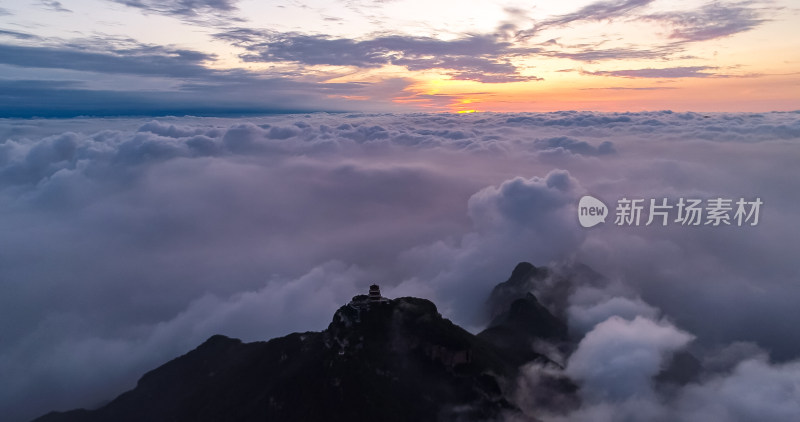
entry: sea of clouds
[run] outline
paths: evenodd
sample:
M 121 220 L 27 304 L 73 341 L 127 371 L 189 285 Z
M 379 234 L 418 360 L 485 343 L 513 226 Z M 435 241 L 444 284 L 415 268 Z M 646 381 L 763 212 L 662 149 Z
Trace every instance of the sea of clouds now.
M 475 332 L 484 326 L 483 302 L 493 286 L 506 279 L 518 261 L 566 266 L 584 262 L 605 276 L 603 283 L 579 283 L 567 301 L 571 333 L 584 336 L 565 364 L 567 373 L 581 385 L 582 406 L 569 414 L 547 415 L 548 420 L 790 421 L 800 416 L 800 312 L 800 235 L 797 161 L 800 157 L 800 113 L 714 114 L 655 112 L 608 114 L 570 111 L 544 114 L 334 114 L 280 115 L 248 118 L 0 119 L 0 413 L 12 421 L 27 420 L 51 410 L 97 406 L 132 387 L 144 372 L 188 351 L 216 332 L 252 342 L 299 331 L 324 330 L 337 308 L 376 282 L 388 297 L 411 295 L 433 299 L 443 315 Z M 596 195 L 612 207 L 619 198 L 762 198 L 758 226 L 616 226 L 612 218 L 590 230 L 578 226 L 576 205 L 584 194 Z M 665 393 L 652 380 L 675 351 L 688 350 L 702 362 L 708 373 L 695 383 Z

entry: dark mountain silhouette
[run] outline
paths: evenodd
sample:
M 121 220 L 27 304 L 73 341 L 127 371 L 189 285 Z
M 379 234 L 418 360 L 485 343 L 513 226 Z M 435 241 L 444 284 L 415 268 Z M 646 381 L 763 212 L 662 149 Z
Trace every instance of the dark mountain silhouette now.
M 509 278 L 505 281 L 498 284 L 494 287 L 487 301 L 487 309 L 489 314 L 490 320 L 495 318 L 508 310 L 511 303 L 518 299 L 522 298 L 528 293 L 532 291 L 536 283 L 544 280 L 550 275 L 550 271 L 544 267 L 538 267 L 526 262 L 522 262 L 517 264 Z
M 509 414 L 521 415 L 513 400 L 519 368 L 530 361 L 559 368 L 557 363 L 529 346 L 536 341 L 564 341 L 567 337 L 566 326 L 524 288 L 514 292 L 503 286 L 548 271 L 520 263 L 507 283 L 501 283 L 492 294 L 506 308 L 497 312 L 488 329 L 477 335 L 471 334 L 441 316 L 429 300 L 407 297 L 390 300 L 380 296 L 377 286 L 336 311 L 328 328 L 321 332 L 296 333 L 264 342 L 246 343 L 220 335 L 213 336 L 195 349 L 145 374 L 134 388 L 98 409 L 48 413 L 34 421 L 39 422 L 216 421 L 451 421 L 493 420 Z M 566 377 L 548 374 L 530 399 L 543 409 L 556 404 L 576 403 L 576 386 Z
M 551 274 L 547 268 L 539 268 L 524 262 L 517 265 L 509 279 L 499 284 L 493 289 L 487 302 L 487 308 L 492 318 L 488 327 L 477 336 L 527 361 L 539 358 L 539 354 L 535 352 L 535 342 L 543 340 L 554 345 L 563 345 L 567 340 L 567 327 L 564 321 L 558 318 L 543 305 L 538 300 L 530 291 L 533 283 L 543 280 Z

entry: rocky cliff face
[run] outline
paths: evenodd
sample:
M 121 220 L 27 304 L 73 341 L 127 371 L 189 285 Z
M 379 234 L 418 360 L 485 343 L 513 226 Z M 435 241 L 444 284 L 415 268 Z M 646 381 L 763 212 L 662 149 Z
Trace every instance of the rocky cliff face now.
M 518 368 L 530 360 L 558 366 L 529 346 L 538 339 L 560 341 L 566 338 L 566 326 L 522 288 L 517 298 L 509 288 L 501 301 L 507 306 L 497 313 L 489 329 L 475 336 L 441 316 L 431 301 L 415 298 L 401 298 L 371 303 L 361 296 L 336 311 L 328 328 L 321 332 L 297 333 L 265 342 L 246 343 L 219 335 L 212 337 L 195 349 L 144 375 L 134 389 L 121 395 L 100 409 L 46 414 L 36 422 L 151 421 L 367 421 L 448 421 L 491 420 L 519 413 L 513 399 Z M 575 387 L 567 378 L 555 376 L 536 391 L 545 407 L 550 395 L 574 397 Z

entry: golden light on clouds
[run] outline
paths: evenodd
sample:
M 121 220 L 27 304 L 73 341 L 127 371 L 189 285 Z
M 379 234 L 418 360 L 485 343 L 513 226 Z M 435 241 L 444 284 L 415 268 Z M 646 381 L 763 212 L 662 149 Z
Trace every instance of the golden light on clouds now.
M 398 111 L 544 111 L 564 109 L 623 110 L 661 109 L 758 111 L 800 108 L 800 37 L 796 36 L 800 15 L 789 0 L 777 0 L 771 3 L 693 0 L 536 2 L 450 1 L 399 0 L 388 2 L 349 2 L 343 7 L 319 0 L 267 4 L 254 0 L 194 3 L 189 6 L 151 0 L 128 3 L 92 1 L 66 5 L 74 11 L 69 17 L 43 8 L 11 4 L 0 18 L 0 42 L 19 48 L 67 50 L 78 60 L 37 63 L 21 51 L 6 53 L 1 65 L 35 68 L 38 79 L 81 84 L 87 90 L 100 89 L 97 73 L 108 75 L 105 85 L 114 74 L 141 80 L 141 86 L 170 86 L 182 90 L 212 89 L 215 93 L 230 92 L 230 103 L 237 103 L 245 92 L 248 106 L 258 103 L 257 95 L 265 89 L 297 91 L 295 98 L 308 98 L 302 109 L 356 110 L 377 108 Z M 325 98 L 342 101 L 320 106 Z M 98 55 L 85 64 L 86 54 Z M 282 105 L 262 104 L 269 110 Z M 12 81 L 15 75 L 0 75 Z

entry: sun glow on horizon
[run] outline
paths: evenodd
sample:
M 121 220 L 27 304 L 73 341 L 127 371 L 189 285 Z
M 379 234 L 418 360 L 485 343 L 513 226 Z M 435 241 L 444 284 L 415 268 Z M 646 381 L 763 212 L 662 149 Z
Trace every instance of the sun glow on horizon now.
M 433 5 L 423 0 L 403 0 L 375 3 L 353 2 L 339 8 L 321 0 L 311 0 L 303 4 L 268 4 L 252 0 L 178 6 L 151 0 L 124 4 L 94 0 L 57 6 L 57 2 L 37 5 L 12 0 L 0 9 L 0 45 L 12 48 L 0 62 L 0 77 L 9 81 L 28 79 L 57 90 L 71 84 L 89 96 L 111 87 L 109 99 L 121 90 L 142 88 L 136 95 L 155 91 L 154 108 L 166 98 L 191 97 L 202 90 L 246 108 L 252 105 L 309 109 L 378 109 L 412 111 L 550 111 L 560 109 L 611 111 L 650 109 L 756 111 L 800 109 L 800 38 L 794 36 L 800 15 L 787 0 L 765 7 L 757 3 L 655 0 L 620 9 L 602 1 L 540 2 L 534 8 L 522 1 L 494 2 L 444 0 Z M 50 59 L 54 50 L 68 55 L 57 63 Z M 273 99 L 270 92 L 284 92 Z

